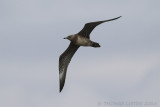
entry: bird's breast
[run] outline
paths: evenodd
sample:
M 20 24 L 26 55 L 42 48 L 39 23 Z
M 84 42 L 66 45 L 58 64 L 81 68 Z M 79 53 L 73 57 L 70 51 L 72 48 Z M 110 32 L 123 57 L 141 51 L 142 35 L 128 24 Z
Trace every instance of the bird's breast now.
M 76 45 L 83 46 L 91 46 L 91 41 L 87 38 L 78 36 L 76 41 Z

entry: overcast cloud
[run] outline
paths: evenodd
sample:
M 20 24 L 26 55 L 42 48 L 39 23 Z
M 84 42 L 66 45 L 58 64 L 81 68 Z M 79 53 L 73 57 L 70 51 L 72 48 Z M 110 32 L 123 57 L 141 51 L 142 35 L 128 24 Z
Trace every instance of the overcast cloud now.
M 0 81 L 0 107 L 88 107 L 113 106 L 105 103 L 108 102 L 132 102 L 136 101 L 141 103 L 142 107 L 146 102 L 150 102 L 153 104 L 148 107 L 159 107 L 160 95 L 159 91 L 160 87 L 159 80 L 160 82 L 160 41 L 160 16 L 159 12 L 160 8 L 160 1 L 156 0 L 118 0 L 99 0 L 95 1 L 91 0 L 41 0 L 0 0 Z M 95 21 L 104 20 L 117 17 L 122 16 L 120 19 L 107 23 L 105 23 L 95 28 L 91 35 L 92 40 L 100 43 L 101 48 L 85 48 L 81 47 L 74 56 L 69 66 L 67 74 L 65 86 L 61 93 L 59 93 L 59 79 L 58 62 L 60 54 L 68 47 L 69 41 L 61 39 L 62 38 L 80 31 L 85 23 Z M 121 104 L 114 106 L 126 107 L 126 105 Z

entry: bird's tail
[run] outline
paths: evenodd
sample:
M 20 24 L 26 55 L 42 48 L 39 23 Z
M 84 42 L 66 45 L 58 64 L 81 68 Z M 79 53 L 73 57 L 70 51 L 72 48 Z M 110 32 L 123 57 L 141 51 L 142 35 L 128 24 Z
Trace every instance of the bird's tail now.
M 92 43 L 92 47 L 100 47 L 99 43 L 93 42 Z

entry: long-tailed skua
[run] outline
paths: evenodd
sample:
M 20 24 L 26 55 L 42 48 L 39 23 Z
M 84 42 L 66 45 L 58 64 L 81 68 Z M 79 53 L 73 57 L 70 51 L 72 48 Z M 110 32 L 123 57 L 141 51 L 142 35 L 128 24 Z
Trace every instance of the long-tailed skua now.
M 65 82 L 66 75 L 67 69 L 72 57 L 76 51 L 77 51 L 80 46 L 88 46 L 93 47 L 95 48 L 100 47 L 99 43 L 95 42 L 90 40 L 90 34 L 92 31 L 96 26 L 105 22 L 112 21 L 117 19 L 121 17 L 120 15 L 119 17 L 107 20 L 101 21 L 99 21 L 87 23 L 85 25 L 81 31 L 79 33 L 68 36 L 63 39 L 67 39 L 70 40 L 70 44 L 68 48 L 64 51 L 65 52 L 61 54 L 59 58 L 59 78 L 60 88 L 60 92 L 61 92 L 64 86 Z

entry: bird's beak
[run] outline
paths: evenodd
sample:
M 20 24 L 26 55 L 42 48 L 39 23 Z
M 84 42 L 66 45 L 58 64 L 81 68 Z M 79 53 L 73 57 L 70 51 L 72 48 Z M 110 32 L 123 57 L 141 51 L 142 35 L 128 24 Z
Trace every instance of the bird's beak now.
M 68 39 L 66 37 L 62 39 Z

